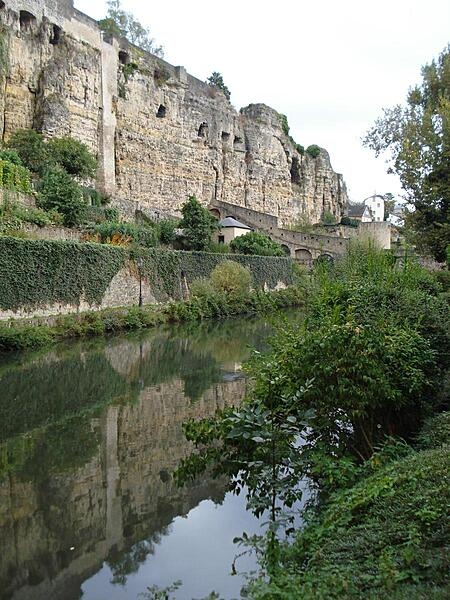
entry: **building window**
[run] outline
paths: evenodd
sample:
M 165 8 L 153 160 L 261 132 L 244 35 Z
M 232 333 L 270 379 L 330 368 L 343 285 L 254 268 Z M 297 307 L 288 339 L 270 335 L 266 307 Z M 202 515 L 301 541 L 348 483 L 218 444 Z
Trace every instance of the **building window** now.
M 218 242 L 219 244 L 223 244 L 225 243 L 225 239 L 224 235 L 219 235 L 218 238 Z

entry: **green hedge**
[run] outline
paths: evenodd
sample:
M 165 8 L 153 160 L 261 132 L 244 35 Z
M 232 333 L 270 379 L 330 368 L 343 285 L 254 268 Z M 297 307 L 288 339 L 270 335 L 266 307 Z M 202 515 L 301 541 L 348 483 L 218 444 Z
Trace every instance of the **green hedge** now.
M 0 308 L 4 310 L 16 310 L 23 307 L 33 308 L 48 304 L 61 303 L 79 304 L 82 297 L 90 304 L 100 303 L 105 292 L 112 279 L 125 263 L 126 255 L 122 249 L 98 244 L 86 244 L 64 241 L 30 240 L 8 237 L 0 237 Z
M 138 255 L 126 248 L 106 245 L 65 241 L 27 240 L 5 236 L 0 238 L 0 310 L 15 310 L 26 307 L 31 308 L 57 303 L 79 304 L 82 298 L 92 305 L 101 303 L 103 296 L 112 279 L 129 260 L 136 270 L 138 256 L 142 258 L 142 274 L 148 281 L 158 300 L 179 299 L 183 296 L 182 288 L 184 277 L 189 285 L 195 278 L 208 277 L 216 265 L 225 260 L 231 260 L 229 255 L 198 252 L 165 251 L 157 249 L 140 250 Z M 265 285 L 273 289 L 279 280 L 286 284 L 292 284 L 292 261 L 288 258 L 233 255 L 231 259 L 251 269 L 256 289 L 263 289 Z

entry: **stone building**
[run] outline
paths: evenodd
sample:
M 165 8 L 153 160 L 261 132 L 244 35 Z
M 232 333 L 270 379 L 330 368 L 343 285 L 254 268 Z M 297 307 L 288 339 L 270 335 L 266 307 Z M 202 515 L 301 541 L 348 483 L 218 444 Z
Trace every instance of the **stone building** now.
M 97 186 L 112 197 L 113 202 L 125 214 L 133 215 L 136 209 L 176 215 L 189 195 L 194 195 L 206 206 L 217 200 L 276 216 L 283 227 L 294 222 L 303 214 L 313 222 L 318 222 L 324 213 L 332 213 L 338 220 L 347 204 L 346 188 L 341 175 L 334 173 L 327 152 L 322 149 L 316 158 L 300 153 L 299 148 L 283 131 L 281 115 L 264 104 L 253 104 L 237 112 L 219 89 L 206 84 L 187 73 L 183 67 L 173 65 L 132 45 L 125 40 L 103 36 L 97 22 L 75 9 L 72 0 L 5 0 L 0 2 L 1 65 L 0 82 L 0 125 L 4 142 L 16 129 L 33 127 L 48 136 L 71 136 L 85 143 L 99 158 Z

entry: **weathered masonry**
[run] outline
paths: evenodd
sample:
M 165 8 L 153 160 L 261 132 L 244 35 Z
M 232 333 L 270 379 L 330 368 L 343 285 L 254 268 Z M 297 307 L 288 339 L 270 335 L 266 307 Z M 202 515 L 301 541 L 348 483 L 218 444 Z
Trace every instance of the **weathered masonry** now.
M 174 66 L 129 44 L 126 40 L 104 37 L 95 21 L 75 9 L 72 0 L 6 0 L 0 2 L 1 43 L 0 128 L 4 141 L 17 129 L 34 127 L 48 136 L 72 136 L 87 144 L 99 159 L 98 184 L 124 212 L 134 213 L 135 208 L 163 213 L 176 213 L 189 195 L 194 194 L 205 205 L 220 201 L 276 216 L 281 226 L 286 226 L 303 214 L 317 222 L 326 211 L 339 217 L 348 199 L 343 178 L 332 170 L 327 152 L 323 149 L 316 158 L 301 154 L 283 131 L 280 114 L 263 104 L 249 105 L 238 113 L 218 90 L 189 75 L 183 67 Z

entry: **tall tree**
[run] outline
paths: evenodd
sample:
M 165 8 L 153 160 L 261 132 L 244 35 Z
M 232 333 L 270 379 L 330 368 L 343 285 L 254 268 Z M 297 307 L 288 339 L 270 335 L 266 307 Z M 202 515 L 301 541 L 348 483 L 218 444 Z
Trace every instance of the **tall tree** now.
M 420 249 L 430 252 L 438 261 L 445 261 L 446 248 L 450 243 L 450 44 L 441 54 L 437 60 L 422 68 L 422 83 L 409 90 L 406 106 L 398 105 L 383 111 L 383 115 L 368 132 L 363 144 L 375 151 L 376 157 L 388 150 L 388 172 L 395 173 L 399 176 L 406 198 L 413 208 L 406 217 L 406 223 L 415 234 L 415 242 Z
M 188 200 L 183 206 L 181 210 L 183 217 L 179 225 L 184 230 L 184 238 L 188 250 L 207 250 L 211 243 L 212 233 L 217 229 L 218 225 L 217 221 L 209 211 L 202 206 L 194 196 L 190 196 Z
M 105 32 L 125 37 L 131 42 L 144 50 L 161 57 L 163 56 L 163 50 L 161 46 L 157 46 L 148 29 L 143 26 L 132 14 L 124 11 L 119 0 L 108 0 L 107 5 L 108 7 L 107 16 L 99 22 L 100 28 Z

